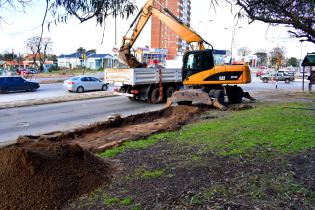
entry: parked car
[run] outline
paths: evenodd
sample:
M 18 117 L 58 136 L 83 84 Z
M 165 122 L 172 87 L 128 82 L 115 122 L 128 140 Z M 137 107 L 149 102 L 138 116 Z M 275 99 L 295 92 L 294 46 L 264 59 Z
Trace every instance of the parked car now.
M 89 76 L 74 76 L 76 77 L 72 77 L 64 81 L 64 88 L 70 92 L 76 92 L 81 93 L 86 91 L 97 90 L 101 90 L 106 91 L 108 87 L 108 85 L 101 80 L 95 77 Z
M 295 74 L 294 72 L 286 71 L 279 71 L 273 74 L 268 74 L 261 76 L 261 80 L 265 83 L 268 83 L 269 80 L 282 81 L 286 82 L 284 83 L 289 83 L 295 80 Z
M 5 93 L 13 91 L 34 91 L 40 87 L 39 83 L 33 82 L 28 81 L 21 77 L 11 76 L 2 76 L 4 77 L 0 77 L 0 91 L 1 93 Z
M 30 69 L 22 68 L 21 69 L 17 69 L 16 72 L 18 75 L 24 75 L 35 74 L 38 72 L 34 69 Z

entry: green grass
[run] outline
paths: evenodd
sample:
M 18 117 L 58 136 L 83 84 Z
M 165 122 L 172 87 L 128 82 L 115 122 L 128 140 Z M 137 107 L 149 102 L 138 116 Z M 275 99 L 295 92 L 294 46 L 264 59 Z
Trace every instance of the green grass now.
M 107 150 L 99 154 L 99 156 L 104 158 L 113 157 L 121 153 L 122 153 L 128 149 L 144 149 L 149 147 L 154 144 L 159 140 L 164 138 L 169 133 L 162 133 L 164 134 L 160 134 L 154 135 L 147 139 L 145 139 L 134 141 L 130 141 L 126 142 L 120 146 L 112 149 Z
M 271 105 L 269 106 L 259 107 L 255 109 L 232 113 L 225 118 L 220 118 L 206 122 L 197 123 L 189 126 L 185 129 L 181 131 L 179 138 L 177 140 L 191 144 L 201 145 L 200 144 L 206 145 L 208 149 L 220 155 L 227 155 L 242 154 L 250 150 L 260 147 L 275 149 L 284 153 L 301 151 L 301 150 L 315 147 L 315 112 L 306 110 L 286 109 L 281 105 Z M 310 107 L 312 103 L 291 103 L 290 106 L 299 107 Z
M 120 201 L 120 202 L 122 205 L 127 206 L 131 205 L 133 202 L 132 198 L 131 197 L 127 197 Z
M 165 170 L 155 170 L 153 171 L 146 171 L 141 174 L 141 177 L 144 178 L 156 178 L 162 176 L 164 174 Z

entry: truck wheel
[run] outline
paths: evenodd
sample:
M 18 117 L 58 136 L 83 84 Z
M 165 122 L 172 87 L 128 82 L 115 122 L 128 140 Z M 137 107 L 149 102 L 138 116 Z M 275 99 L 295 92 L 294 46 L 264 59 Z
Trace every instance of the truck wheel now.
M 229 103 L 240 103 L 242 102 L 243 92 L 242 88 L 238 87 L 236 88 L 231 89 L 229 92 L 227 92 Z
M 166 99 L 172 96 L 172 95 L 175 91 L 175 88 L 171 86 L 169 87 L 168 88 L 166 92 Z
M 290 83 L 290 79 L 286 78 L 285 81 L 286 84 L 289 84 Z
M 215 95 L 214 97 L 216 89 L 211 89 L 209 92 L 209 97 L 211 98 L 215 98 Z
M 268 83 L 268 78 L 264 78 L 261 80 L 265 83 Z
M 222 89 L 218 89 L 216 90 L 215 90 L 214 94 L 214 98 L 218 98 L 216 99 L 223 105 L 225 100 L 224 95 L 224 91 Z
M 150 103 L 155 104 L 161 103 L 160 102 L 160 92 L 159 88 L 154 88 L 151 93 L 150 98 Z

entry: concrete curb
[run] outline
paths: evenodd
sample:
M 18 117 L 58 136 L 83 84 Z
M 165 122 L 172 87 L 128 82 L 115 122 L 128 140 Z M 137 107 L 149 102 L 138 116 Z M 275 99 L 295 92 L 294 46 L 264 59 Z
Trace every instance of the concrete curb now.
M 80 100 L 93 99 L 107 97 L 111 97 L 115 96 L 112 91 L 108 91 L 104 92 L 95 92 L 91 93 L 91 92 L 86 93 L 82 93 L 71 95 L 60 97 L 55 97 L 39 99 L 32 99 L 17 101 L 0 103 L 0 109 L 5 109 L 10 108 L 21 107 L 37 105 L 41 105 L 45 104 L 56 103 L 74 101 Z

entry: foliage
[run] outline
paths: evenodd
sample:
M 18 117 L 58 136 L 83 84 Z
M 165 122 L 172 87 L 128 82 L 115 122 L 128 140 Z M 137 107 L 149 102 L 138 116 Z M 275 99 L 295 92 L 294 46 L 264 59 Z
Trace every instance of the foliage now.
M 248 47 L 242 47 L 238 49 L 238 55 L 243 56 L 243 57 L 248 55 L 252 52 L 251 51 Z
M 281 47 L 276 47 L 272 49 L 270 53 L 271 55 L 271 63 L 274 65 L 280 65 L 281 67 L 281 63 L 282 64 L 285 57 L 286 52 L 286 48 L 283 46 Z
M 267 66 L 268 60 L 268 56 L 265 50 L 258 50 L 255 54 L 257 57 L 259 61 L 259 65 L 263 65 Z
M 90 19 L 95 18 L 97 23 L 100 25 L 104 24 L 105 20 L 109 15 L 114 17 L 119 16 L 123 18 L 128 17 L 133 14 L 136 9 L 136 7 L 131 0 L 93 0 L 89 1 L 77 0 L 53 0 L 49 7 L 48 7 L 51 11 L 53 15 L 57 18 L 55 22 L 58 21 L 66 23 L 68 18 L 73 17 L 77 18 L 80 22 L 84 22 Z M 67 11 L 65 15 L 61 15 L 63 11 Z
M 228 2 L 232 5 L 237 5 L 241 7 L 241 12 L 240 10 L 237 17 L 241 17 L 244 13 L 251 21 L 261 21 L 273 25 L 277 25 L 281 24 L 292 28 L 293 29 L 288 31 L 293 37 L 304 38 L 303 40 L 315 43 L 315 4 L 314 0 L 210 0 L 213 5 L 216 5 L 220 1 Z
M 299 65 L 298 59 L 295 57 L 290 57 L 287 62 L 288 67 L 289 66 L 298 67 Z

